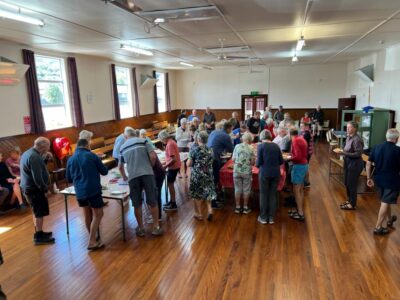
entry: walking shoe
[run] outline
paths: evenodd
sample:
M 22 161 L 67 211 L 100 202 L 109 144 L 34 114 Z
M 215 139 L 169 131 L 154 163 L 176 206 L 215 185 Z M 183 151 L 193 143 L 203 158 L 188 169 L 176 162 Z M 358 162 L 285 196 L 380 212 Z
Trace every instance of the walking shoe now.
M 21 210 L 24 210 L 28 208 L 28 206 L 26 204 L 22 203 L 23 204 L 19 204 L 18 208 Z
M 169 206 L 165 206 L 163 209 L 167 211 L 174 211 L 178 209 L 178 208 L 175 202 L 171 202 Z
M 45 236 L 51 237 L 53 234 L 52 232 L 46 232 L 42 231 L 42 234 Z
M 34 235 L 34 244 L 37 245 L 51 244 L 55 243 L 55 238 L 49 236 L 43 235 L 43 232 L 36 232 Z
M 242 212 L 241 207 L 236 207 L 234 211 L 234 213 L 239 214 Z
M 375 228 L 373 232 L 374 234 L 379 235 L 384 235 L 389 233 L 390 232 L 388 228 L 381 227 L 379 228 Z
M 170 206 L 172 202 L 170 201 L 166 202 L 164 205 L 163 203 L 163 207 L 168 206 Z
M 268 222 L 267 221 L 263 219 L 259 216 L 257 219 L 258 222 L 262 224 L 267 224 Z
M 272 224 L 270 225 L 274 224 L 274 218 L 272 217 L 270 217 L 268 221 L 268 224 Z
M 137 236 L 140 237 L 144 237 L 145 235 L 145 230 L 143 228 L 137 227 L 136 227 L 135 231 Z
M 393 227 L 393 223 L 397 220 L 397 216 L 396 215 L 392 215 L 390 219 L 387 223 L 388 228 L 389 227 Z
M 246 207 L 244 207 L 243 210 L 243 214 L 249 214 L 252 210 L 250 208 Z
M 164 234 L 164 230 L 159 226 L 158 227 L 152 230 L 151 234 L 155 236 L 160 236 Z

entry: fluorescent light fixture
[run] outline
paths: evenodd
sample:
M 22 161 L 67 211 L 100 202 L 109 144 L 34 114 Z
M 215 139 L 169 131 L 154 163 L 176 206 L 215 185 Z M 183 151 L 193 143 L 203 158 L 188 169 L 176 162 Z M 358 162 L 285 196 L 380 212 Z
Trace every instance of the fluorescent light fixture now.
M 121 44 L 121 49 L 132 52 L 139 54 L 145 55 L 147 56 L 151 56 L 155 55 L 151 51 L 143 49 L 128 45 Z
M 305 40 L 303 36 L 301 36 L 301 38 L 297 41 L 296 50 L 297 51 L 301 51 L 303 47 L 305 44 Z
M 195 66 L 189 63 L 184 62 L 180 62 L 181 65 L 189 67 L 192 67 Z
M 15 13 L 0 9 L 0 18 L 4 18 L 22 22 L 32 24 L 32 25 L 43 26 L 45 25 L 44 21 L 39 19 L 33 18 L 19 13 Z
M 154 23 L 158 24 L 161 23 L 165 23 L 166 22 L 165 18 L 156 18 L 154 21 Z
M 298 62 L 298 58 L 295 54 L 292 58 L 292 62 Z
M 207 66 L 202 66 L 203 69 L 209 70 L 213 70 L 213 67 Z

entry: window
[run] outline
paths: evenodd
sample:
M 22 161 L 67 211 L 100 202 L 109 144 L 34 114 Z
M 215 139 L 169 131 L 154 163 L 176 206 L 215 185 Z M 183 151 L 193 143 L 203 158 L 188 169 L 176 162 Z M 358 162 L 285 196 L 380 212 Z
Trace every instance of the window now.
M 38 83 L 42 109 L 46 130 L 50 130 L 72 126 L 71 110 L 68 93 L 68 89 L 66 81 L 65 67 L 65 63 L 64 59 L 60 58 L 35 55 L 35 60 Z
M 133 117 L 132 97 L 131 88 L 131 80 L 130 75 L 129 68 L 121 67 L 115 67 L 117 86 L 119 105 L 120 109 L 120 113 L 121 119 Z
M 156 72 L 156 79 L 158 79 L 156 86 L 157 88 L 157 96 L 158 108 L 158 112 L 165 112 L 166 110 L 166 98 L 165 79 L 165 74 L 163 73 Z

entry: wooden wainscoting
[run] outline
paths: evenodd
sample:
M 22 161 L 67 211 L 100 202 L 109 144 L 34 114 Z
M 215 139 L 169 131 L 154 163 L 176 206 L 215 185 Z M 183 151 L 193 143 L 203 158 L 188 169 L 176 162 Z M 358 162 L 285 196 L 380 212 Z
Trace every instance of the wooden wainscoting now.
M 177 118 L 178 113 L 177 109 L 172 111 L 156 114 L 143 115 L 143 116 L 125 119 L 117 121 L 113 120 L 89 124 L 88 124 L 82 128 L 77 128 L 73 127 L 50 131 L 40 135 L 32 134 L 25 134 L 0 138 L 0 151 L 7 157 L 10 149 L 15 146 L 19 146 L 23 152 L 24 151 L 32 146 L 34 141 L 37 137 L 42 136 L 49 138 L 51 142 L 55 137 L 65 137 L 70 140 L 71 144 L 76 142 L 80 131 L 84 129 L 94 132 L 94 137 L 102 137 L 107 138 L 115 136 L 121 133 L 126 126 L 131 126 L 134 128 L 151 128 L 154 121 L 163 121 L 165 120 L 172 123 L 175 123 Z

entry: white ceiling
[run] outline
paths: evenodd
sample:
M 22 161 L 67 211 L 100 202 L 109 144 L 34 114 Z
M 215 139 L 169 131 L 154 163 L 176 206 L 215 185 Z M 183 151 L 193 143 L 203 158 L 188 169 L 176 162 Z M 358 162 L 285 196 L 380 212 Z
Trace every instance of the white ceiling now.
M 248 45 L 251 50 L 247 53 L 239 53 L 236 55 L 256 57 L 252 64 L 270 65 L 290 64 L 295 48 L 297 39 L 303 34 L 306 41 L 306 47 L 298 54 L 300 64 L 338 62 L 347 61 L 390 46 L 400 42 L 400 0 L 314 0 L 304 25 L 303 23 L 307 0 L 136 0 L 135 3 L 145 11 L 212 5 L 216 5 L 222 13 L 221 18 L 215 20 L 170 23 L 151 28 L 150 34 L 144 30 L 145 20 L 118 7 L 98 0 L 7 0 L 5 1 L 32 10 L 30 15 L 43 19 L 46 25 L 42 28 L 0 18 L 0 38 L 25 44 L 36 48 L 63 52 L 101 56 L 120 61 L 139 64 L 147 64 L 165 68 L 184 68 L 178 64 L 182 61 L 192 62 L 196 67 L 234 65 L 241 66 L 249 64 L 247 60 L 223 61 L 201 49 L 219 46 L 219 38 L 223 38 L 225 46 L 239 46 Z M 155 55 L 150 58 L 142 55 L 138 56 L 124 50 L 119 49 L 121 42 L 130 42 L 153 50 Z M 378 25 L 391 16 L 391 19 L 372 31 Z M 349 48 L 357 39 L 361 39 Z

